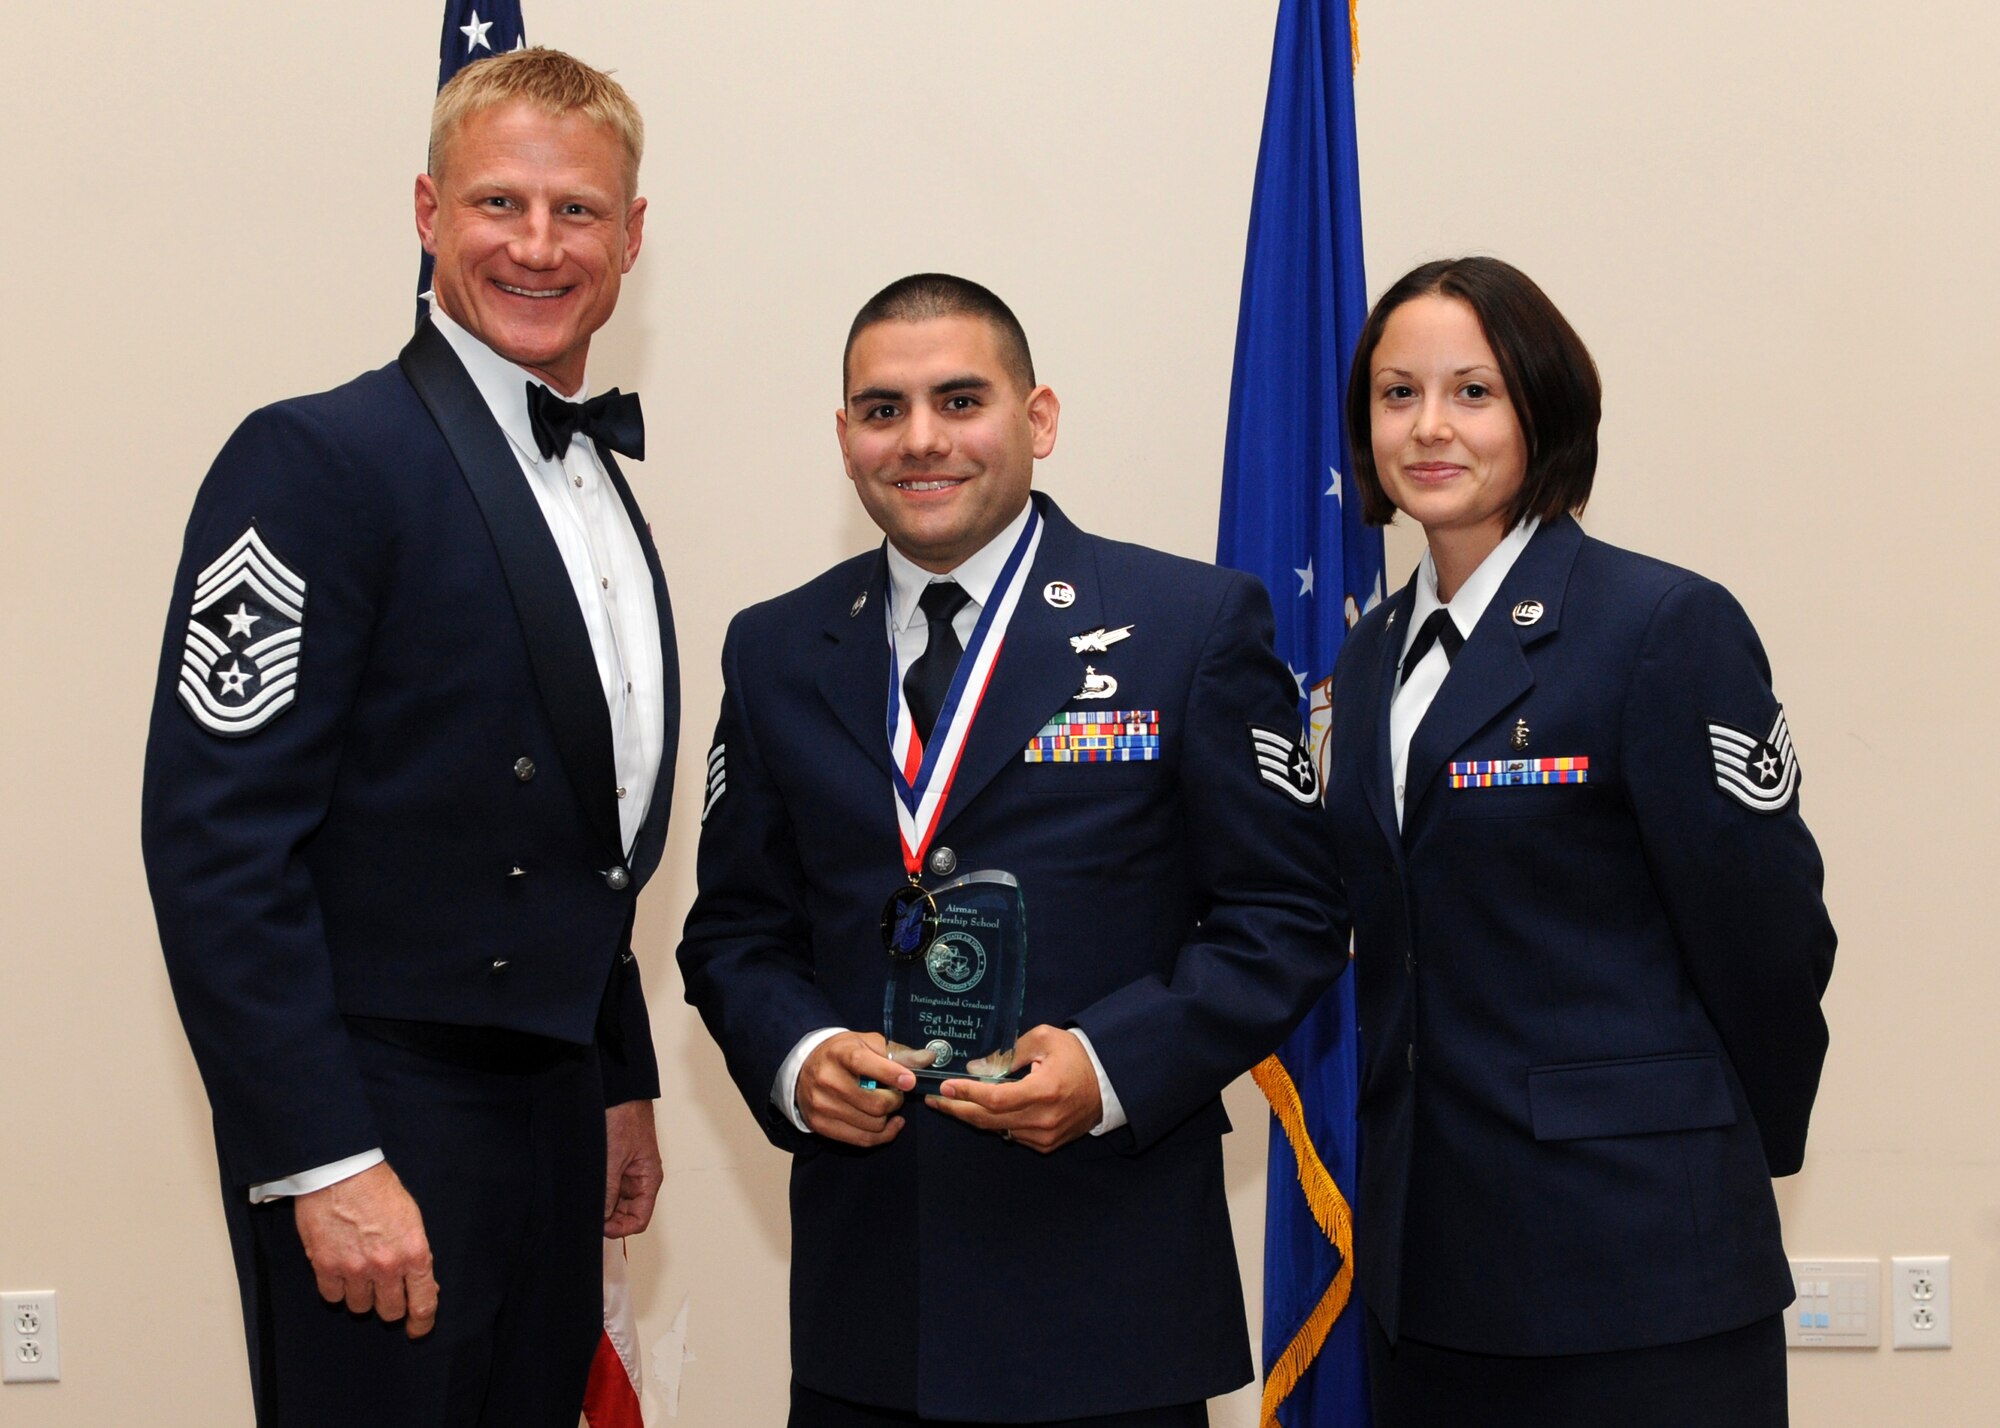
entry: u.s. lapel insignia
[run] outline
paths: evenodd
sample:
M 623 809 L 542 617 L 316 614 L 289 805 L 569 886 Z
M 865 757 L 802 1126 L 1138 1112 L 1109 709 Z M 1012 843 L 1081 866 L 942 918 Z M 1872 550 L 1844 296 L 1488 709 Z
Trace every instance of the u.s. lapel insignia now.
M 1249 728 L 1256 771 L 1260 780 L 1299 804 L 1312 804 L 1318 800 L 1320 791 L 1317 769 L 1302 736 L 1251 724 Z
M 1769 732 L 1762 738 L 1724 723 L 1708 722 L 1717 789 L 1758 814 L 1777 814 L 1789 804 L 1798 787 L 1800 772 L 1781 705 Z
M 1510 736 L 1510 746 L 1517 751 L 1527 749 L 1530 741 L 1530 727 L 1524 718 L 1518 718 Z
M 1545 605 L 1539 599 L 1525 599 L 1515 605 L 1511 613 L 1513 622 L 1520 627 L 1532 626 L 1541 620 L 1545 613 Z
M 180 701 L 199 725 L 220 736 L 241 738 L 262 728 L 296 700 L 307 586 L 304 578 L 286 566 L 262 540 L 253 524 L 195 578 L 178 690 Z
M 1087 665 L 1083 685 L 1074 697 L 1081 700 L 1109 699 L 1116 694 L 1118 684 L 1115 678 L 1109 675 L 1099 675 L 1093 667 Z
M 864 588 L 855 598 L 850 608 L 849 613 L 850 619 L 858 616 L 865 606 L 868 598 L 867 592 Z
M 1080 655 L 1092 653 L 1106 653 L 1111 645 L 1128 638 L 1134 626 L 1129 624 L 1111 631 L 1101 627 L 1083 634 L 1069 637 L 1069 642 L 1074 652 Z
M 1045 600 L 1050 606 L 1059 609 L 1067 608 L 1076 602 L 1076 590 L 1069 582 L 1062 580 L 1052 580 L 1045 585 L 1042 593 Z
M 1385 620 L 1385 632 L 1394 627 L 1399 612 L 1391 608 Z

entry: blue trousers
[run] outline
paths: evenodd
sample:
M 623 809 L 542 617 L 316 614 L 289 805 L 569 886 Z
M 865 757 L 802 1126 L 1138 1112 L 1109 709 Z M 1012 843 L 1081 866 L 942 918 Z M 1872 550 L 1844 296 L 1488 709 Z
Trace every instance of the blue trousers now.
M 605 1150 L 603 1103 L 594 1050 L 515 1033 L 356 1020 L 349 1025 L 388 1161 L 418 1203 L 432 1250 L 441 1303 L 434 1331 L 414 1342 L 396 1325 L 321 1300 L 298 1236 L 290 1199 L 250 1206 L 244 1187 L 224 1184 L 224 1198 L 242 1294 L 258 1428 L 576 1428 L 588 1368 L 601 1330 L 601 1243 Z

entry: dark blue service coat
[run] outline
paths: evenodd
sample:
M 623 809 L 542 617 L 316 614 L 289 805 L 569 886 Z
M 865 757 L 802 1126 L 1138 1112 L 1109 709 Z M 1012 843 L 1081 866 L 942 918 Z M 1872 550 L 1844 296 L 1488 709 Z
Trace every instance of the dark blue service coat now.
M 1828 1034 L 1819 1008 L 1836 942 L 1821 899 L 1822 861 L 1798 813 L 1796 770 L 1761 646 L 1741 607 L 1713 581 L 1591 539 L 1567 517 L 1538 529 L 1464 646 L 1411 742 L 1403 829 L 1391 789 L 1388 712 L 1414 592 L 1408 587 L 1360 621 L 1336 665 L 1330 799 L 1341 875 L 1353 918 L 1363 1056 L 1356 1261 L 1361 1297 L 1390 1334 L 1487 1354 L 1554 1355 L 1688 1341 L 1775 1314 L 1793 1297 L 1769 1178 L 1798 1170 Z M 1468 763 L 1587 758 L 1588 782 L 1481 787 Z
M 448 343 L 426 324 L 394 363 L 324 394 L 282 402 L 249 416 L 214 462 L 190 518 L 165 642 L 147 752 L 143 836 L 147 868 L 174 993 L 213 1106 L 225 1180 L 241 1186 L 289 1176 L 382 1144 L 352 1056 L 341 1014 L 515 1029 L 598 1047 L 608 1104 L 657 1094 L 657 1076 L 637 967 L 628 950 L 635 898 L 660 857 L 668 818 L 678 720 L 678 673 L 667 593 L 648 530 L 614 461 L 604 461 L 645 548 L 659 614 L 667 713 L 665 753 L 646 822 L 629 861 L 621 845 L 609 717 L 588 635 L 564 563 L 513 452 Z M 290 660 L 251 648 L 297 624 Z M 229 591 L 219 604 L 197 610 L 211 585 Z
M 1077 1025 L 1090 1036 L 1131 1124 L 1043 1156 L 909 1103 L 903 1133 L 887 1147 L 859 1151 L 797 1132 L 769 1100 L 780 1062 L 806 1032 L 829 1026 L 879 1030 L 889 966 L 877 924 L 885 898 L 905 881 L 890 783 L 885 554 L 867 553 L 734 620 L 724 648 L 724 697 L 699 860 L 699 891 L 679 954 L 687 985 L 750 1108 L 775 1144 L 794 1153 L 791 1345 L 797 1380 L 826 1394 L 943 1418 L 1013 1421 L 1084 1416 L 1202 1399 L 1245 1383 L 1252 1372 L 1222 1172 L 1223 1087 L 1274 1048 L 1346 962 L 1335 933 L 1329 841 L 1314 779 L 1289 790 L 1259 760 L 1253 725 L 1298 744 L 1298 686 L 1272 651 L 1268 597 L 1253 578 L 1085 535 L 1039 496 L 1047 527 L 958 770 L 937 842 L 956 851 L 960 871 L 998 867 L 1021 879 L 1030 945 L 1023 1024 Z M 1153 761 L 1028 763 L 1023 753 L 1053 715 L 1100 709 L 1157 711 L 1161 750 Z M 1070 637 L 1130 624 L 1131 636 L 1098 655 L 1073 652 Z M 1088 667 L 1118 682 L 1109 699 L 1078 699 Z M 1052 580 L 1073 586 L 1075 603 L 1059 609 L 1043 593 Z

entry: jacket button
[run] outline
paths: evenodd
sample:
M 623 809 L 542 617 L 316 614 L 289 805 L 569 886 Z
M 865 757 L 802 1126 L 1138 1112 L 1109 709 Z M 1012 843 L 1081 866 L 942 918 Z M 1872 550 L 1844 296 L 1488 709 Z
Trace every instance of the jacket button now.
M 1416 968 L 1416 960 L 1413 953 L 1406 953 L 1406 969 L 1411 972 L 1414 972 Z
M 1408 1044 L 1406 1052 L 1406 1059 L 1409 1070 L 1414 1073 L 1417 1057 L 1416 1047 L 1413 1042 Z
M 624 890 L 630 885 L 631 879 L 629 873 L 624 866 L 615 866 L 604 873 L 604 877 L 608 887 L 615 892 Z
M 951 875 L 958 865 L 958 858 L 954 850 L 948 847 L 940 846 L 932 851 L 929 858 L 929 868 L 933 875 L 942 877 Z
M 508 959 L 500 958 L 493 960 L 490 967 L 490 971 L 495 974 L 502 973 L 510 964 Z
M 513 771 L 515 776 L 519 781 L 526 782 L 532 780 L 536 775 L 537 767 L 533 759 L 522 755 L 513 763 Z

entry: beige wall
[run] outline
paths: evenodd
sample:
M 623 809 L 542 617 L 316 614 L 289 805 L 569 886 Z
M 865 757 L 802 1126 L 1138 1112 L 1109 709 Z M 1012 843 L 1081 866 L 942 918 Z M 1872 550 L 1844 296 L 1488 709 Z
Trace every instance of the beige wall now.
M 1371 291 L 1425 256 L 1496 250 L 1536 274 L 1596 349 L 1609 390 L 1595 533 L 1696 567 L 1732 586 L 1762 629 L 1801 752 L 1843 952 L 1827 1005 L 1834 1038 L 1808 1169 L 1780 1190 L 1792 1248 L 1805 1255 L 1953 1254 L 1958 1348 L 1793 1356 L 1799 1422 L 1988 1423 L 2000 1394 L 2000 1155 L 1992 1093 L 2000 1067 L 1985 1000 L 1999 984 L 1982 905 L 2000 778 L 1992 750 L 1995 497 L 1985 421 L 1995 406 L 1995 8 L 1986 1 L 1492 5 L 1364 0 L 1359 108 Z M 0 1287 L 60 1289 L 65 1382 L 0 1390 L 7 1428 L 225 1427 L 250 1421 L 204 1109 L 159 965 L 135 838 L 141 741 L 180 524 L 206 462 L 244 410 L 386 361 L 408 328 L 414 256 L 408 187 L 421 161 L 436 0 L 305 6 L 195 0 L 175 7 L 31 7 L 11 19 L 5 123 L 8 250 L 0 274 L 10 521 L 4 530 L 5 787 L 0 832 Z M 1275 10 L 1272 0 L 686 5 L 528 0 L 532 35 L 620 69 L 651 121 L 649 244 L 592 376 L 645 391 L 656 456 L 636 474 L 673 580 L 685 659 L 684 769 L 707 748 L 725 619 L 867 541 L 831 447 L 837 347 L 852 307 L 884 280 L 922 266 L 969 272 L 1016 303 L 1068 418 L 1042 480 L 1086 526 L 1201 556 L 1211 552 L 1241 253 Z M 671 950 L 691 892 L 695 780 L 683 778 L 667 865 L 645 898 L 639 933 L 666 1074 L 667 1209 L 634 1251 L 645 1344 L 663 1341 L 687 1306 L 680 1418 L 701 1425 L 777 1423 L 785 1384 L 783 1159 L 756 1135 L 680 996 Z M 1254 1091 L 1238 1086 L 1230 1178 L 1254 1301 L 1265 1129 Z M 1254 1421 L 1243 1393 L 1215 1414 L 1225 1428 Z M 1407 572 L 1415 544 L 1396 535 L 1391 570 Z M 875 1312 L 864 1284 L 837 1313 Z

